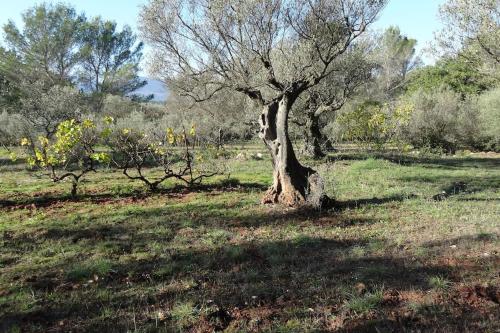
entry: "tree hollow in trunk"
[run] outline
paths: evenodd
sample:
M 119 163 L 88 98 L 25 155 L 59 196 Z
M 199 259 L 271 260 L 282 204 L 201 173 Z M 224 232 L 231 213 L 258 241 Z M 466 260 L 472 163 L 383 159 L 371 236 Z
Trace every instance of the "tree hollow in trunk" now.
M 323 180 L 316 171 L 308 167 L 302 166 L 296 157 L 288 132 L 288 117 L 294 98 L 286 95 L 278 101 L 274 101 L 264 106 L 260 121 L 261 130 L 259 134 L 268 148 L 271 154 L 273 165 L 273 183 L 266 193 L 263 199 L 263 203 L 277 203 L 292 207 L 307 206 L 320 207 L 325 203 L 327 198 L 324 193 L 324 187 Z

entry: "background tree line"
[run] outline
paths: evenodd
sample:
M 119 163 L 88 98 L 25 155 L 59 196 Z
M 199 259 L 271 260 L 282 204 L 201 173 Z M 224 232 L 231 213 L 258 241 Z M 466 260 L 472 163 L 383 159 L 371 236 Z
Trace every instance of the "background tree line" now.
M 116 23 L 99 17 L 89 19 L 68 5 L 60 4 L 53 5 L 45 3 L 25 11 L 22 16 L 23 28 L 18 27 L 11 21 L 3 27 L 5 47 L 0 48 L 0 72 L 2 84 L 1 103 L 3 110 L 19 114 L 39 130 L 43 130 L 50 135 L 57 123 L 68 118 L 70 112 L 73 116 L 85 108 L 96 113 L 102 112 L 104 99 L 108 95 L 126 96 L 147 83 L 138 76 L 140 62 L 142 58 L 143 44 L 139 42 L 129 26 L 124 26 L 122 30 L 118 30 Z

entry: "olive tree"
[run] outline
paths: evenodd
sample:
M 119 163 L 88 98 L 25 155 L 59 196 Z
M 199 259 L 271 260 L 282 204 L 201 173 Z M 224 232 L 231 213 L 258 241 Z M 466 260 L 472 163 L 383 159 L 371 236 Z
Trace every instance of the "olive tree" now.
M 306 92 L 303 98 L 299 99 L 293 111 L 296 116 L 293 122 L 302 127 L 304 132 L 305 144 L 304 153 L 310 157 L 317 159 L 325 156 L 324 148 L 332 148 L 327 136 L 323 132 L 323 128 L 326 124 L 328 115 L 335 116 L 335 112 L 341 109 L 350 98 L 357 92 L 358 88 L 367 83 L 371 77 L 375 64 L 368 59 L 366 52 L 368 50 L 363 44 L 352 48 L 336 61 L 332 66 L 333 72 L 317 85 Z
M 18 83 L 20 95 L 16 111 L 25 121 L 29 125 L 23 135 L 28 136 L 31 140 L 40 134 L 50 138 L 55 134 L 60 123 L 73 118 L 78 119 L 85 110 L 82 93 L 78 90 L 69 86 L 55 85 L 49 88 L 45 80 L 39 80 L 32 82 L 23 81 Z
M 438 50 L 449 56 L 459 55 L 472 62 L 480 62 L 483 64 L 482 73 L 490 74 L 498 79 L 498 66 L 500 62 L 500 2 L 497 0 L 447 0 L 440 8 L 440 15 L 445 27 L 437 34 L 437 42 Z
M 290 111 L 299 96 L 318 84 L 331 74 L 333 62 L 346 51 L 351 43 L 366 30 L 367 26 L 375 20 L 386 1 L 381 0 L 170 0 L 151 0 L 141 11 L 140 28 L 144 38 L 153 48 L 152 71 L 167 82 L 182 74 L 186 79 L 177 86 L 196 101 L 208 99 L 217 92 L 228 89 L 245 94 L 261 107 L 260 124 L 260 135 L 271 154 L 274 168 L 273 183 L 263 198 L 263 203 L 279 203 L 290 206 L 309 204 L 319 207 L 324 201 L 323 181 L 316 171 L 301 164 L 296 157 L 289 135 L 288 126 Z

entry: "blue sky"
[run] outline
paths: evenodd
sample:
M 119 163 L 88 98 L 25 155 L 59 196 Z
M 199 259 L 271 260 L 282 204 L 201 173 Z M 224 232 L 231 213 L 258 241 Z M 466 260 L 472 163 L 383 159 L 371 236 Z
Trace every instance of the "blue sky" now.
M 61 0 L 47 0 L 43 1 L 35 0 L 0 0 L 0 25 L 3 26 L 10 18 L 17 22 L 20 22 L 22 12 L 31 7 L 37 4 L 45 2 L 50 3 L 57 3 L 59 2 L 68 3 L 74 6 L 78 12 L 85 12 L 88 17 L 100 15 L 105 18 L 113 20 L 120 24 L 127 24 L 135 28 L 140 6 L 148 2 L 145 0 Z
M 392 25 L 399 26 L 402 32 L 408 36 L 417 39 L 418 43 L 417 47 L 419 52 L 433 39 L 433 32 L 439 29 L 440 25 L 437 14 L 439 5 L 445 0 L 390 0 L 388 5 L 382 13 L 379 19 L 372 28 L 382 30 Z M 127 24 L 135 28 L 137 24 L 137 17 L 140 6 L 146 3 L 146 0 L 68 0 L 63 2 L 69 3 L 75 6 L 77 10 L 85 12 L 87 16 L 93 16 L 100 15 L 105 18 L 114 20 L 120 25 Z M 9 19 L 13 19 L 19 25 L 21 17 L 21 12 L 34 5 L 43 1 L 29 0 L 0 0 L 0 25 L 3 26 Z M 433 61 L 428 57 L 424 57 L 424 61 L 428 63 Z M 60 2 L 58 1 L 48 0 L 45 2 Z
M 434 32 L 441 29 L 442 26 L 439 20 L 438 15 L 439 6 L 445 2 L 444 0 L 389 0 L 389 3 L 381 14 L 379 20 L 371 27 L 375 29 L 384 29 L 392 25 L 399 27 L 403 34 L 418 41 L 417 49 L 420 53 L 434 38 Z M 434 60 L 424 54 L 423 59 L 426 63 L 432 63 Z

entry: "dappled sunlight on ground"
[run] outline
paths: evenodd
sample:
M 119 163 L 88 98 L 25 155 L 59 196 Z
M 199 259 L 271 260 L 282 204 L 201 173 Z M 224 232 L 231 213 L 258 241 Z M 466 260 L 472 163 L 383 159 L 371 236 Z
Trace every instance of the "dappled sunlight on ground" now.
M 318 165 L 326 180 L 329 194 L 336 197 L 335 209 L 320 211 L 299 211 L 259 205 L 259 199 L 271 180 L 269 161 L 241 161 L 232 166 L 231 181 L 220 178 L 193 192 L 174 187 L 175 183 L 167 183 L 162 192 L 153 194 L 109 171 L 91 176 L 78 199 L 67 197 L 67 184 L 53 184 L 4 163 L 0 177 L 0 330 L 43 331 L 204 331 L 224 330 L 228 332 L 257 331 L 303 332 L 309 330 L 332 331 L 451 331 L 462 332 L 493 331 L 499 328 L 499 262 L 500 164 L 497 159 L 479 157 L 447 159 L 394 159 L 355 153 L 334 155 L 327 164 Z

